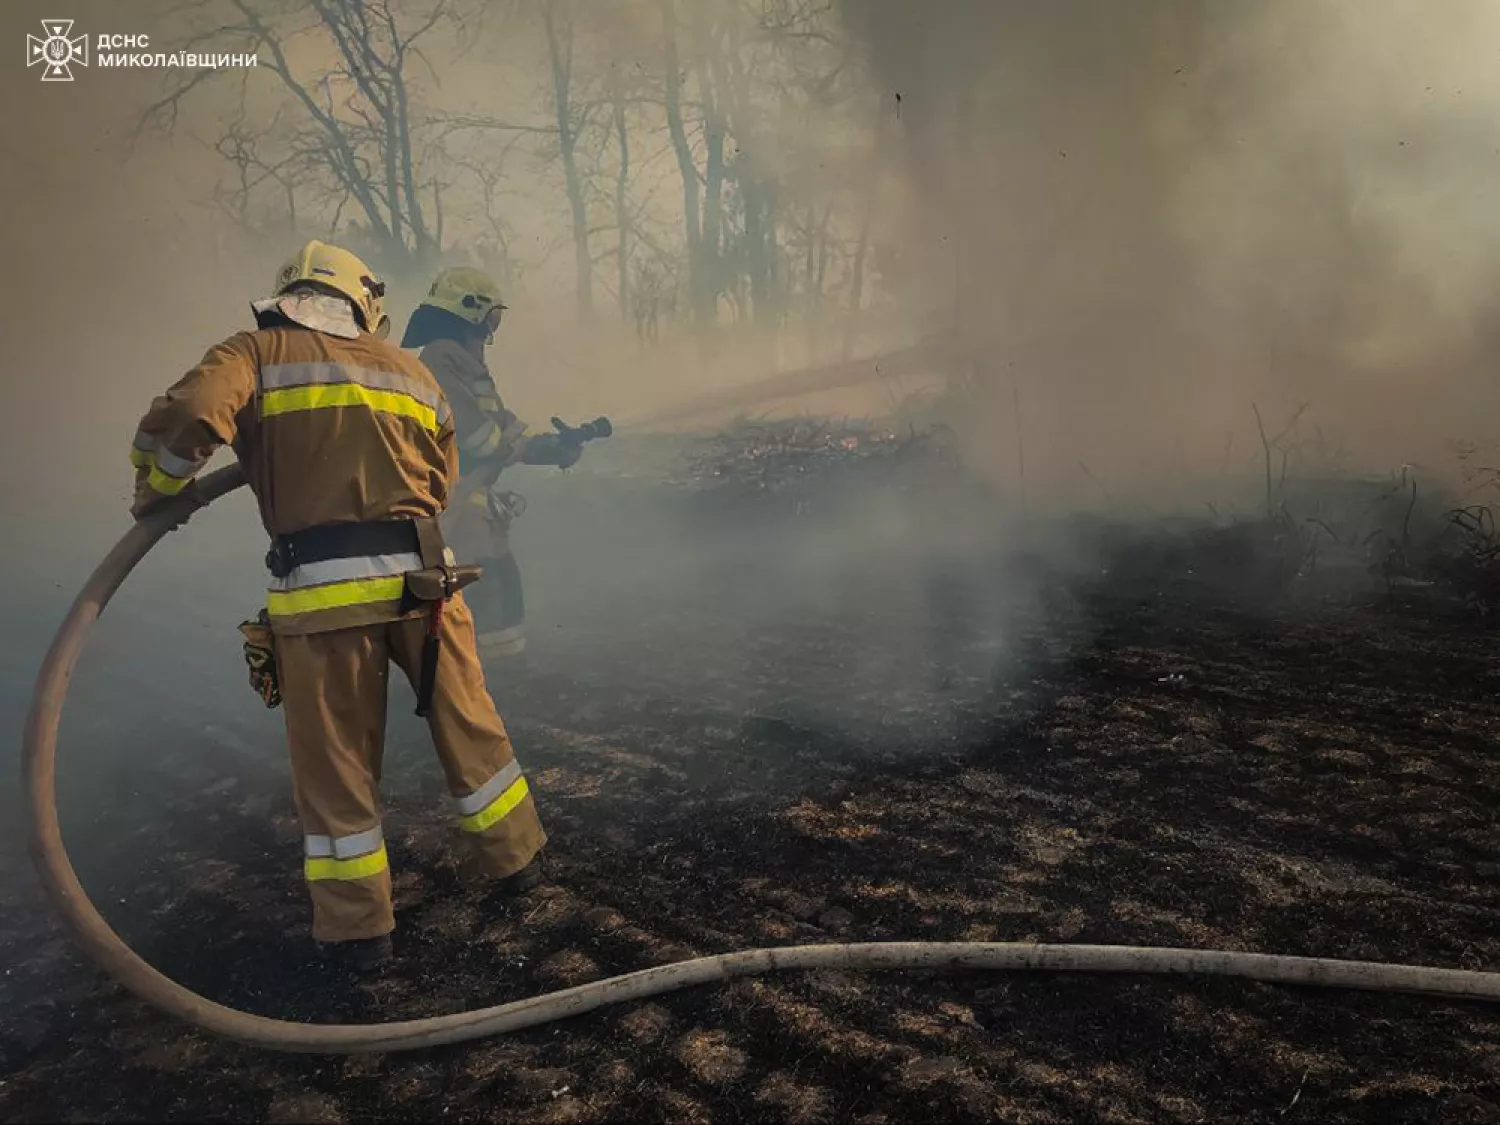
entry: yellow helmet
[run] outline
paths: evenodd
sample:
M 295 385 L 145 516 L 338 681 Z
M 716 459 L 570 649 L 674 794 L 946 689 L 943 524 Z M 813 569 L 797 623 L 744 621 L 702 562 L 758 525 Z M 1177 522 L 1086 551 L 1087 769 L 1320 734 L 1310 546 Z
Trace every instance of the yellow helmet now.
M 280 296 L 299 284 L 312 283 L 338 293 L 351 301 L 362 327 L 373 335 L 384 336 L 389 330 L 389 319 L 384 310 L 385 286 L 357 256 L 340 248 L 313 239 L 300 249 L 277 273 L 273 296 Z
M 479 270 L 467 267 L 448 268 L 437 275 L 421 305 L 441 309 L 477 326 L 486 325 L 492 333 L 498 325 L 498 310 L 504 310 L 508 307 L 501 302 L 499 286 L 490 276 Z

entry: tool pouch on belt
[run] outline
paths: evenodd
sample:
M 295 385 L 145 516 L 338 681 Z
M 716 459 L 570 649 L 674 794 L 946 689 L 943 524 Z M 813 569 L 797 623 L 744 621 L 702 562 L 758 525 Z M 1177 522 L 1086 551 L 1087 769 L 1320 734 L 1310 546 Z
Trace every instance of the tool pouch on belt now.
M 245 638 L 243 647 L 252 688 L 268 708 L 275 708 L 282 702 L 275 660 L 274 636 L 270 627 L 266 611 L 262 610 L 257 618 L 243 622 L 238 626 Z
M 415 714 L 424 718 L 430 713 L 438 668 L 443 608 L 452 596 L 481 577 L 483 568 L 472 565 L 451 565 L 441 562 L 437 565 L 406 573 L 403 602 L 410 608 L 419 603 L 431 604 L 428 628 L 423 648 Z

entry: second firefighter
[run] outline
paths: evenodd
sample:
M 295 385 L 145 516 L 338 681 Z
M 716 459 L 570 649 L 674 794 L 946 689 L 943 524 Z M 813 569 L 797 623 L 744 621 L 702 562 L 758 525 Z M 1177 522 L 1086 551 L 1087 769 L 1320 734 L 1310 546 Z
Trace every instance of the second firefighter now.
M 525 611 L 520 569 L 510 547 L 509 526 L 525 507 L 519 496 L 496 487 L 501 471 L 514 464 L 567 468 L 578 462 L 582 447 L 555 434 L 528 434 L 526 424 L 504 406 L 485 360 L 485 347 L 492 342 L 505 309 L 496 282 L 480 270 L 460 266 L 439 273 L 407 325 L 400 346 L 421 349 L 419 358 L 437 380 L 452 406 L 460 454 L 460 486 L 444 521 L 446 538 L 459 558 L 482 565 L 486 578 L 471 597 L 482 658 L 519 665 L 525 649 Z

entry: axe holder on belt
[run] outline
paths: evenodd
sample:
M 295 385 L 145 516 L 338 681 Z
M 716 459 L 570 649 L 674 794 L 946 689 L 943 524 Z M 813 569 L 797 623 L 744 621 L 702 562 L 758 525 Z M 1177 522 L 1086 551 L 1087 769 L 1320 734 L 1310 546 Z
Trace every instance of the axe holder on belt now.
M 444 542 L 437 520 L 417 520 L 416 526 L 423 569 L 406 573 L 403 607 L 415 602 L 431 604 L 424 641 L 417 687 L 416 715 L 423 717 L 430 715 L 438 670 L 444 607 L 453 596 L 482 576 L 482 568 L 472 565 L 455 565 Z

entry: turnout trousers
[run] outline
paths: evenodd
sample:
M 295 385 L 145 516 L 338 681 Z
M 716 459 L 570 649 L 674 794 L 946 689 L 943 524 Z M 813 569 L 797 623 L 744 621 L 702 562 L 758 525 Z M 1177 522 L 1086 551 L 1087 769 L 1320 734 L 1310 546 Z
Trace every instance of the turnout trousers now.
M 304 833 L 304 870 L 313 906 L 313 937 L 322 942 L 377 937 L 394 929 L 390 871 L 381 829 L 379 789 L 387 712 L 388 668 L 395 663 L 416 688 L 427 621 L 426 615 L 386 623 L 276 639 L 277 662 L 287 726 L 295 800 Z M 502 721 L 486 688 L 477 653 L 473 618 L 460 593 L 444 607 L 440 654 L 429 728 L 446 779 L 456 822 L 469 843 L 471 861 L 481 874 L 499 879 L 523 869 L 547 842 L 533 800 Z
M 476 624 L 479 654 L 485 660 L 519 657 L 525 650 L 525 610 L 520 568 L 511 548 L 509 530 L 513 517 L 492 507 L 487 492 L 477 490 L 442 516 L 444 537 L 461 562 L 478 564 L 484 568 L 484 580 L 470 589 L 472 609 Z

